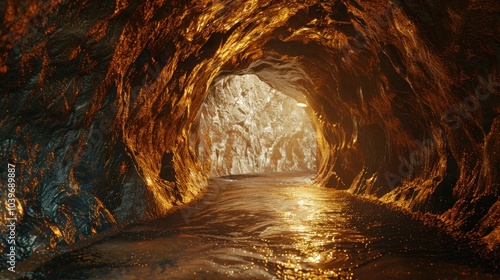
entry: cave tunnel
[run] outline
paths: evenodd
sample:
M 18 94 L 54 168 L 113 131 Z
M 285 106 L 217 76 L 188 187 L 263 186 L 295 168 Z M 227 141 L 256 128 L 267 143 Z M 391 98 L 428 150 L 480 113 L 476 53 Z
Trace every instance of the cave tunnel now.
M 498 279 L 500 251 L 500 120 L 499 116 L 500 2 L 494 1 L 377 0 L 362 2 L 354 0 L 263 1 L 259 0 L 168 1 L 152 0 L 80 1 L 76 0 L 28 1 L 7 0 L 0 3 L 1 24 L 0 83 L 0 169 L 2 181 L 1 277 L 36 279 L 124 279 L 132 274 L 164 279 Z

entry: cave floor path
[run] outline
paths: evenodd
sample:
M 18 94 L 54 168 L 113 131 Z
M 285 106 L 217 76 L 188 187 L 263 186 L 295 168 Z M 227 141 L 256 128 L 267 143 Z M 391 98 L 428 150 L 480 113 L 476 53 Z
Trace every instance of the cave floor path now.
M 488 279 L 496 276 L 482 271 L 474 255 L 466 250 L 467 244 L 462 244 L 440 231 L 412 218 L 408 215 L 354 196 L 348 193 L 313 185 L 312 174 L 304 173 L 274 173 L 260 175 L 234 176 L 212 179 L 204 197 L 164 218 L 148 223 L 129 226 L 119 233 L 85 248 L 61 255 L 37 270 L 35 274 L 36 279 L 231 279 L 455 279 Z

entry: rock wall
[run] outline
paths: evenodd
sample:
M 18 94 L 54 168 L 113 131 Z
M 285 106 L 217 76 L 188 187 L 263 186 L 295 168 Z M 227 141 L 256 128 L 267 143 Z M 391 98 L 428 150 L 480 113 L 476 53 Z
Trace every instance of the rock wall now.
M 316 157 L 317 147 L 316 132 L 305 109 L 297 106 L 297 102 L 305 101 L 305 97 L 296 100 L 272 88 L 263 82 L 255 75 L 241 75 L 221 78 L 211 86 L 192 129 L 191 145 L 197 152 L 197 157 L 204 168 L 203 173 L 211 177 L 217 177 L 233 174 L 292 171 L 316 171 Z
M 419 213 L 432 213 L 463 234 L 471 234 L 497 249 L 500 243 L 499 200 L 499 43 L 498 25 L 499 3 L 495 0 L 465 1 L 404 0 L 359 2 L 355 0 L 329 1 L 261 1 L 257 0 L 175 1 L 150 0 L 82 1 L 71 0 L 23 1 L 8 0 L 1 3 L 0 48 L 0 137 L 2 186 L 7 181 L 6 162 L 16 165 L 19 256 L 27 259 L 33 252 L 72 244 L 116 225 L 162 216 L 173 206 L 193 200 L 206 183 L 206 176 L 193 149 L 189 145 L 189 134 L 215 77 L 232 74 L 254 74 L 280 92 L 305 95 L 312 111 L 311 118 L 317 130 L 318 154 L 317 183 L 378 199 Z M 2 207 L 1 231 L 6 232 L 5 211 Z M 2 252 L 7 242 L 2 234 Z

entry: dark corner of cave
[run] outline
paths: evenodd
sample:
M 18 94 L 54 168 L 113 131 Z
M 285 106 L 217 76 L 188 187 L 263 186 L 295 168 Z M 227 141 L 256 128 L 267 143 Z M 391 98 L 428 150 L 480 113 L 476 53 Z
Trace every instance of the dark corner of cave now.
M 3 0 L 0 4 L 0 227 L 0 279 L 499 279 L 500 275 L 500 22 L 499 0 L 457 1 L 413 0 L 310 0 L 306 1 L 222 0 L 137 0 L 93 1 L 68 0 L 32 1 Z

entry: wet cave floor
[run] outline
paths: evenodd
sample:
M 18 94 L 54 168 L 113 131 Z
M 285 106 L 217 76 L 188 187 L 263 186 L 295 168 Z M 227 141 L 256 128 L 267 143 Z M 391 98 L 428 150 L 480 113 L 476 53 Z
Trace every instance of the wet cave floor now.
M 413 218 L 409 215 L 353 196 L 345 192 L 320 187 L 312 184 L 312 173 L 273 173 L 260 175 L 234 176 L 212 179 L 204 198 L 164 218 L 148 223 L 129 226 L 119 233 L 83 249 L 64 254 L 43 265 L 30 276 L 36 279 L 499 279 L 500 275 L 487 267 L 467 242 L 455 240 L 439 230 Z

